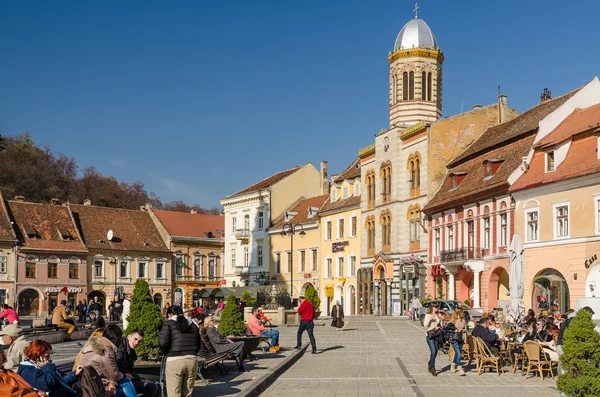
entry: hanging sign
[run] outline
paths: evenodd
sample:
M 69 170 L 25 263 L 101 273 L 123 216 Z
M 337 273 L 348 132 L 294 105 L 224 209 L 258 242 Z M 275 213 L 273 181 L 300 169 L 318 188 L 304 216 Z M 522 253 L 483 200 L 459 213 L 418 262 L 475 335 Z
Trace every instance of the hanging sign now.
M 439 264 L 437 265 L 433 265 L 431 269 L 431 276 L 434 277 L 441 276 L 445 275 L 445 272 L 443 268 Z
M 333 297 L 333 286 L 329 285 L 327 286 L 325 286 L 325 293 L 326 297 Z

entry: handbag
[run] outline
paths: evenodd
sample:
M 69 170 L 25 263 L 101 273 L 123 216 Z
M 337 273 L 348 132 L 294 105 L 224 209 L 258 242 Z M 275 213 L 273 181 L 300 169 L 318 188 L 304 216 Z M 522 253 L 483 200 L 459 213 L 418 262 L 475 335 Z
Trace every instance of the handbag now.
M 441 331 L 442 330 L 438 329 L 427 330 L 427 337 L 430 339 L 438 339 L 441 335 Z

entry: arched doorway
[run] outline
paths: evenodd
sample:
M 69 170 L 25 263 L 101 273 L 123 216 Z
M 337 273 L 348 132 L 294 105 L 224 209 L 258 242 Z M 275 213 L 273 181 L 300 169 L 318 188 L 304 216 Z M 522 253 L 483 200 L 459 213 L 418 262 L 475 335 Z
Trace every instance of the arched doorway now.
M 201 290 L 197 288 L 195 288 L 192 293 L 192 306 L 196 308 L 201 306 Z
M 20 292 L 18 298 L 18 316 L 38 316 L 39 312 L 40 296 L 39 291 L 35 289 L 28 288 Z
M 600 297 L 600 264 L 597 264 L 589 273 L 586 280 L 585 288 L 586 290 L 585 297 Z
M 335 305 L 335 302 L 339 301 L 342 306 L 344 307 L 345 302 L 344 301 L 343 286 L 338 284 L 335 288 L 334 291 L 334 298 L 333 300 Z
M 378 288 L 376 292 L 377 296 L 377 301 L 376 314 L 383 316 L 388 315 L 388 288 L 387 283 L 385 279 L 386 271 L 383 265 L 379 265 L 376 270 L 375 273 L 378 278 Z
M 161 294 L 160 293 L 156 293 L 153 297 L 153 301 L 154 303 L 158 308 L 158 309 L 162 311 L 163 302 L 163 298 Z
M 178 287 L 174 289 L 174 305 L 178 305 L 179 306 L 183 305 L 184 300 L 184 292 L 182 288 Z
M 90 292 L 87 297 L 88 299 L 88 303 L 93 301 L 95 297 L 98 297 L 99 302 L 101 303 L 102 309 L 102 313 L 105 313 L 106 303 L 105 293 L 101 291 L 95 290 L 91 292 Z
M 305 282 L 301 288 L 299 297 L 300 296 L 304 296 L 306 291 L 306 288 L 309 286 L 314 286 L 313 284 L 309 282 Z
M 347 307 L 346 312 L 350 315 L 355 315 L 356 313 L 356 291 L 354 285 L 349 285 L 347 289 L 347 297 L 348 309 Z
M 498 267 L 493 272 L 490 278 L 488 292 L 488 310 L 492 310 L 495 308 L 503 308 L 506 312 L 510 300 L 509 295 L 509 276 L 507 271 L 503 267 Z
M 566 280 L 562 274 L 556 270 L 548 268 L 538 273 L 533 281 L 532 300 L 532 307 L 536 312 L 539 311 L 539 304 L 541 296 L 546 296 L 547 300 L 550 304 L 550 311 L 559 311 L 563 313 L 570 309 L 570 297 L 568 287 Z

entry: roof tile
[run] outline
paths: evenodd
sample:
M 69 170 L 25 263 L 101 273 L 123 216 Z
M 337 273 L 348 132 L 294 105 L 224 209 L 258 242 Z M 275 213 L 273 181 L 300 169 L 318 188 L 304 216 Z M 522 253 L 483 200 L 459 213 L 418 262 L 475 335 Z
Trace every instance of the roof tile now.
M 6 204 L 0 191 L 0 241 L 16 241 L 16 235 L 14 230 L 11 224 L 11 221 L 9 217 Z
M 294 212 L 298 213 L 291 219 L 285 220 L 285 213 L 274 222 L 273 228 L 282 227 L 285 223 L 292 222 L 296 224 L 300 224 L 320 221 L 316 212 L 309 219 L 309 207 L 317 208 L 317 212 L 321 209 L 323 205 L 328 199 L 330 195 L 321 195 L 314 197 L 300 200 L 290 208 L 287 212 Z
M 361 171 L 360 167 L 361 161 L 360 157 L 352 162 L 343 172 L 334 179 L 334 182 L 337 183 L 341 182 L 345 180 L 356 178 L 361 176 Z
M 224 230 L 224 216 L 220 215 L 196 214 L 163 210 L 152 210 L 157 217 L 171 236 L 191 237 L 200 238 L 208 238 L 207 235 L 210 231 L 216 240 L 221 237 Z
M 586 131 L 592 128 L 596 128 L 600 127 L 600 104 L 597 104 L 584 109 L 576 109 L 557 126 L 554 130 L 534 146 L 537 148 L 550 146 L 564 141 L 570 139 L 574 135 L 581 132 Z
M 320 211 L 320 213 L 331 211 L 339 210 L 352 207 L 359 206 L 361 201 L 360 195 L 354 195 L 344 199 L 339 199 L 335 201 L 328 200 L 323 206 Z
M 272 175 L 267 178 L 260 181 L 246 188 L 228 196 L 225 198 L 229 198 L 244 194 L 250 193 L 264 189 L 266 189 L 272 186 L 295 172 L 301 168 L 300 166 L 296 166 L 292 168 L 284 171 L 282 171 Z

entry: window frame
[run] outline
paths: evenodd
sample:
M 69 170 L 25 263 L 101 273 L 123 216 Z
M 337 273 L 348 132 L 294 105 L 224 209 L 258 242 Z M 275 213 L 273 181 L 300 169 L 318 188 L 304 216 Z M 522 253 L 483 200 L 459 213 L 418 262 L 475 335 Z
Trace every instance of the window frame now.
M 491 249 L 491 218 L 489 214 L 486 214 L 483 219 L 483 248 L 486 249 Z
M 249 268 L 251 264 L 250 258 L 249 249 L 248 245 L 244 245 L 243 249 L 243 253 L 244 267 Z
M 454 240 L 454 231 L 453 224 L 451 224 L 447 226 L 447 236 L 448 250 L 453 250 L 455 249 Z
M 281 274 L 281 252 L 275 252 L 274 268 L 274 272 L 278 274 Z
M 435 256 L 439 257 L 441 253 L 441 231 L 440 227 L 437 227 L 433 230 L 435 230 L 434 249 L 434 256 Z
M 498 214 L 499 223 L 498 230 L 499 232 L 498 247 L 508 247 L 509 241 L 509 224 L 508 211 L 505 211 Z M 505 222 L 502 221 L 505 220 Z
M 356 275 L 356 256 L 354 255 L 350 255 L 349 260 L 349 261 L 348 277 L 355 277 Z
M 344 234 L 345 222 L 344 218 L 339 218 L 338 221 L 338 239 L 342 239 L 344 238 Z
M 341 278 L 344 277 L 344 258 L 345 257 L 341 256 L 336 259 L 338 259 L 337 262 L 337 278 Z
M 258 245 L 257 246 L 257 267 L 262 267 L 263 265 L 263 246 L 264 245 L 260 244 Z
M 137 261 L 137 271 L 138 275 L 137 278 L 141 278 L 144 279 L 148 278 L 148 261 Z M 140 274 L 141 267 L 143 264 L 143 268 L 144 274 L 142 277 Z
M 155 264 L 155 279 L 159 280 L 160 279 L 165 279 L 164 273 L 165 263 L 166 262 L 161 261 L 157 261 Z M 160 271 L 161 274 L 159 276 L 159 268 L 161 272 Z
M 351 233 L 350 237 L 357 237 L 358 225 L 358 220 L 357 216 L 352 216 L 351 219 Z
M 230 249 L 231 262 L 232 268 L 235 268 L 237 263 L 237 247 L 234 247 Z
M 37 263 L 33 261 L 26 261 L 25 264 L 25 274 L 26 278 L 37 278 Z
M 259 211 L 258 214 L 258 229 L 260 230 L 264 229 L 264 213 L 263 211 Z
M 570 216 L 571 213 L 570 208 L 570 201 L 565 201 L 552 204 L 553 210 L 553 225 L 554 239 L 558 240 L 570 238 L 570 229 L 571 231 Z M 567 231 L 566 235 L 558 235 L 559 222 L 558 213 L 558 209 L 565 207 L 567 211 L 567 215 L 562 219 L 566 218 L 566 223 Z
M 286 253 L 286 273 L 288 273 L 288 274 L 292 272 L 292 262 L 293 260 L 292 255 L 293 255 L 292 251 L 285 251 Z
M 6 255 L 0 255 L 0 274 L 7 274 L 8 264 L 8 256 Z
M 193 266 L 193 277 L 197 279 L 202 279 L 203 277 L 203 255 L 194 255 Z
M 119 269 L 118 273 L 119 279 L 126 279 L 130 278 L 130 272 L 131 274 L 130 267 L 131 261 L 129 260 L 128 260 L 123 259 L 119 260 Z M 122 274 L 122 265 L 125 264 L 126 274 L 124 277 Z M 182 270 L 185 266 L 185 264 L 182 268 Z
M 540 234 L 540 214 L 539 207 L 533 207 L 531 208 L 526 208 L 524 211 L 524 217 L 525 229 L 524 233 L 526 242 L 539 242 Z M 533 223 L 529 219 L 529 214 L 533 213 L 537 214 L 535 222 L 536 226 L 536 238 L 531 240 L 530 236 L 530 223 Z
M 328 241 L 332 239 L 332 224 L 331 220 L 327 220 L 326 223 L 326 238 L 324 238 Z
M 104 278 L 104 268 L 105 260 L 103 259 L 97 258 L 99 259 L 94 259 L 93 268 L 93 278 Z M 100 262 L 100 267 L 101 273 L 99 276 L 96 271 L 98 262 L 99 264 Z
M 546 151 L 544 156 L 545 162 L 545 171 L 546 173 L 555 171 L 556 167 L 556 165 L 555 150 L 548 150 L 550 151 Z M 551 166 L 552 168 L 549 167 Z
M 48 279 L 58 279 L 58 267 L 59 263 L 58 261 L 54 262 L 55 261 L 51 262 L 47 262 L 47 273 Z M 54 276 L 51 275 L 51 268 L 54 269 Z
M 306 271 L 306 250 L 304 249 L 300 250 L 299 251 L 299 266 L 298 273 L 305 273 Z
M 334 258 L 326 258 L 326 264 L 327 278 L 333 278 L 333 266 L 332 259 Z
M 69 261 L 68 266 L 69 264 L 69 273 L 68 278 L 72 280 L 76 280 L 79 279 L 79 263 L 74 261 Z M 73 271 L 72 273 L 73 267 L 74 265 L 75 273 L 75 277 L 73 277 Z
M 318 250 L 317 248 L 313 248 L 312 250 L 311 248 L 311 253 L 312 257 L 311 261 L 311 271 L 318 271 Z

